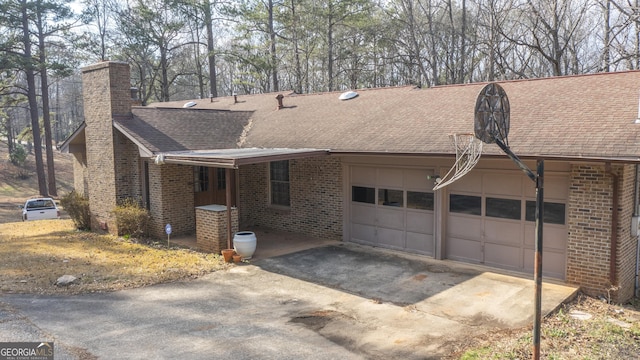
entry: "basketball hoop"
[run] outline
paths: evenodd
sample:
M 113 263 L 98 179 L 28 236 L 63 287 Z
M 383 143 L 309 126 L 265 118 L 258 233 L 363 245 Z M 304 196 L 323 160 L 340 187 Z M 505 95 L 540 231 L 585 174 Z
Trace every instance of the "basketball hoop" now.
M 436 183 L 433 189 L 435 191 L 452 183 L 468 173 L 477 163 L 481 157 L 483 142 L 471 133 L 460 133 L 449 135 L 450 139 L 456 150 L 456 161 L 453 166 L 443 178 L 436 179 Z

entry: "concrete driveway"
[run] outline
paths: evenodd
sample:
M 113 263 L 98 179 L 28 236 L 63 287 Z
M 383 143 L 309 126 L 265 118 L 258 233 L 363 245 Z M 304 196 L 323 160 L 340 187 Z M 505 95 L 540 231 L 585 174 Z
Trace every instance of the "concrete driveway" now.
M 342 244 L 315 248 L 277 257 L 262 259 L 208 275 L 197 280 L 172 283 L 119 292 L 66 297 L 56 296 L 6 295 L 0 297 L 0 341 L 55 341 L 56 359 L 362 359 L 436 359 L 453 353 L 471 337 L 507 328 L 517 328 L 529 325 L 533 316 L 533 281 L 519 277 L 502 275 L 455 263 L 439 261 L 351 244 Z M 549 312 L 575 293 L 575 288 L 545 283 L 543 288 L 544 312 Z

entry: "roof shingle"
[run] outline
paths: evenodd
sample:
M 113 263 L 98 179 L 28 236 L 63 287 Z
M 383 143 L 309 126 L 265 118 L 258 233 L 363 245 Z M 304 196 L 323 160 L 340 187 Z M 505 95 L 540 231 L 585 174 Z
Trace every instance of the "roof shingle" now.
M 165 151 L 189 149 L 249 147 L 268 148 L 307 148 L 330 149 L 335 152 L 375 152 L 433 154 L 454 153 L 448 134 L 473 131 L 474 109 L 477 96 L 486 83 L 444 86 L 425 89 L 402 87 L 358 90 L 359 97 L 341 102 L 338 92 L 304 95 L 288 94 L 283 98 L 284 108 L 277 110 L 276 93 L 240 96 L 237 103 L 230 97 L 196 100 L 197 105 L 189 109 L 180 109 L 184 101 L 152 104 L 147 108 L 135 108 L 133 124 L 126 127 L 148 142 L 152 151 Z M 640 153 L 640 124 L 636 124 L 640 91 L 640 71 L 621 72 L 499 82 L 509 97 L 511 112 L 511 125 L 508 139 L 511 149 L 521 157 L 538 156 L 584 158 L 613 158 L 638 160 Z M 484 152 L 489 154 L 503 154 L 496 145 L 487 145 Z

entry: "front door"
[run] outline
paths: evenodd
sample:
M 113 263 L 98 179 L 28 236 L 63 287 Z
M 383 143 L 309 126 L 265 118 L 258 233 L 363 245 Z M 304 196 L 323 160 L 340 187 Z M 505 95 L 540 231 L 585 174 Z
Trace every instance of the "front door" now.
M 226 205 L 226 179 L 225 175 L 226 169 L 222 168 L 217 168 L 198 166 L 194 166 L 194 198 L 195 206 L 212 205 L 210 204 Z M 236 206 L 235 195 L 235 171 L 231 171 L 231 202 L 232 206 Z

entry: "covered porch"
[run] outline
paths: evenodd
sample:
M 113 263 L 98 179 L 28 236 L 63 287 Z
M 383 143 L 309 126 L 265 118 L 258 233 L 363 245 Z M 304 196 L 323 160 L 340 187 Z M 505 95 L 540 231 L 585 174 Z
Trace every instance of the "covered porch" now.
M 256 260 L 288 254 L 315 247 L 340 243 L 340 241 L 317 238 L 304 234 L 288 232 L 260 227 L 255 227 L 244 230 L 255 232 L 257 240 L 256 250 L 251 260 Z M 191 249 L 197 251 L 201 251 L 197 244 L 196 235 L 182 235 L 170 239 L 171 246 L 178 246 Z
M 170 164 L 192 166 L 197 169 L 194 184 L 196 185 L 195 196 L 195 235 L 183 236 L 176 236 L 177 241 L 181 242 L 186 246 L 207 252 L 220 253 L 220 250 L 232 247 L 234 233 L 238 231 L 251 231 L 253 225 L 243 226 L 240 221 L 240 213 L 244 210 L 240 198 L 240 194 L 243 187 L 238 170 L 242 166 L 262 165 L 276 161 L 289 160 L 327 156 L 329 151 L 314 149 L 265 149 L 248 148 L 244 149 L 231 149 L 165 152 L 155 155 L 155 165 Z M 274 241 L 295 242 L 295 237 L 278 235 L 277 237 L 267 236 L 272 244 Z M 213 189 L 220 194 L 203 198 L 202 194 Z M 265 251 L 273 251 L 275 245 L 266 246 Z M 249 177 L 261 176 L 261 179 L 269 173 L 261 175 L 253 173 Z M 252 191 L 244 191 L 251 197 L 257 196 Z M 282 249 L 286 251 L 289 246 L 285 244 Z M 201 173 L 209 174 L 204 178 Z

